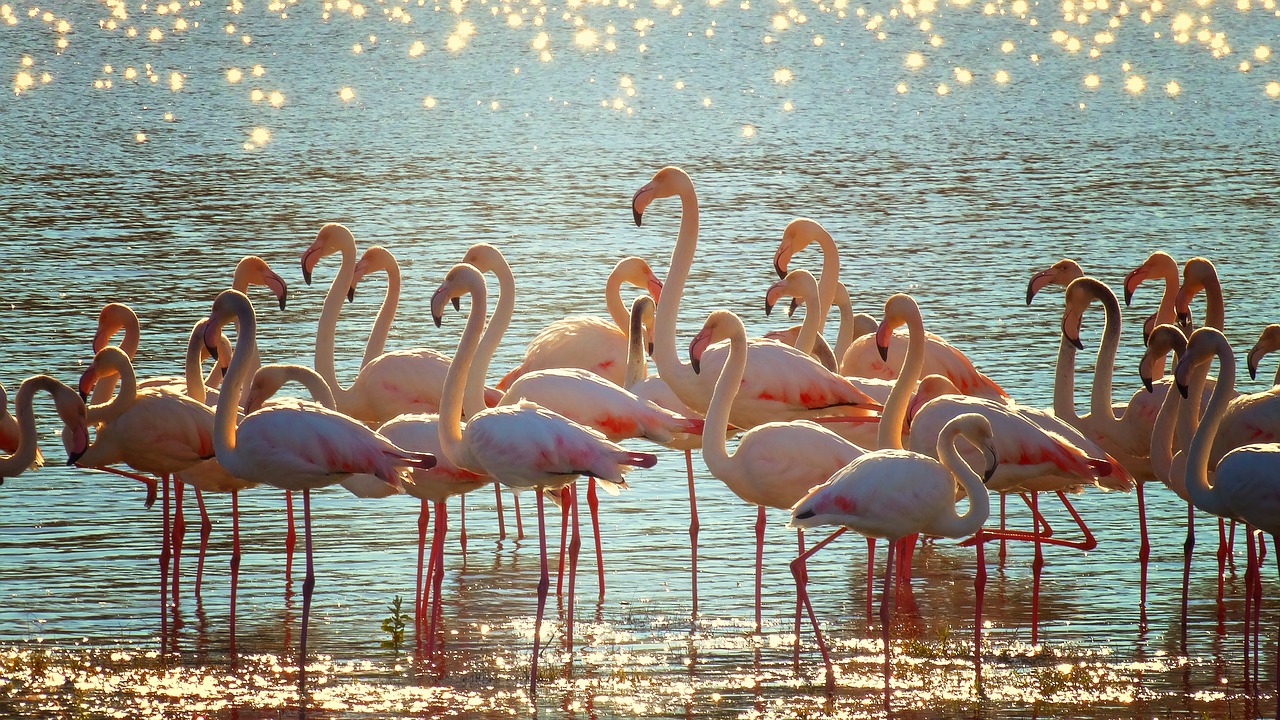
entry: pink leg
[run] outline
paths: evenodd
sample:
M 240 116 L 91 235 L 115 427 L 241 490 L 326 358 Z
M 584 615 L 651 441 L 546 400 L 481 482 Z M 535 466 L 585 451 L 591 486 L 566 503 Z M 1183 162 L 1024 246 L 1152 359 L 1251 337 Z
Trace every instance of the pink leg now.
M 285 491 L 287 523 L 287 527 L 285 543 L 286 561 L 285 579 L 287 585 L 291 584 L 291 577 L 293 557 L 296 544 L 296 536 L 293 500 L 292 491 Z
M 985 586 L 987 581 L 987 574 L 985 556 L 985 547 L 983 542 L 978 542 L 975 547 L 976 551 L 976 568 L 974 581 L 975 595 L 974 661 L 975 673 L 975 685 L 979 697 L 985 697 L 982 687 L 982 656 L 981 652 L 982 638 L 982 621 Z
M 506 540 L 506 535 L 502 496 L 500 483 L 494 483 L 495 493 L 495 503 L 498 520 L 499 532 L 499 540 Z
M 577 487 L 574 483 L 565 488 L 565 497 L 568 504 L 572 506 L 572 534 L 569 545 L 569 594 L 567 606 L 566 631 L 567 650 L 573 651 L 573 632 L 575 608 L 576 582 L 576 572 L 581 542 L 579 520 L 579 511 L 577 501 Z M 588 478 L 589 487 L 594 487 L 594 480 Z
M 587 500 L 590 512 L 595 542 L 599 592 L 598 599 L 603 602 L 605 595 L 605 581 L 598 507 L 597 483 L 594 478 L 588 477 Z M 576 505 L 576 489 L 575 491 L 575 507 Z
M 866 538 L 868 551 L 866 613 L 868 624 L 870 624 L 873 614 L 873 587 L 875 548 L 876 541 L 875 538 L 869 536 Z
M 1007 495 L 1004 493 L 1000 493 L 1000 530 L 1003 531 L 1006 529 L 1006 505 Z M 1001 568 L 1005 565 L 1007 551 L 1006 548 L 1006 539 L 1001 537 L 999 543 L 999 547 L 998 560 Z
M 884 656 L 884 666 L 885 692 L 884 703 L 886 714 L 890 716 L 891 686 L 892 671 L 891 667 L 890 616 L 889 601 L 890 593 L 897 541 L 889 541 L 888 554 L 886 565 L 886 575 L 880 609 L 880 618 L 882 626 L 882 633 Z
M 803 604 L 800 595 L 800 582 L 797 578 L 797 585 L 794 632 L 795 637 L 793 655 L 793 661 L 797 668 L 799 663 L 801 627 L 803 616 Z M 798 552 L 797 558 L 804 556 L 805 552 L 804 530 L 801 528 L 797 528 Z M 796 574 L 793 568 L 793 576 Z
M 430 608 L 428 612 L 428 654 L 434 654 L 438 635 L 438 626 L 442 609 L 442 599 L 441 594 L 444 570 L 443 566 L 444 544 L 447 527 L 445 502 L 436 502 L 435 507 L 436 513 L 431 555 L 430 559 L 431 569 L 429 575 L 431 586 L 429 590 L 430 598 Z
M 173 560 L 172 593 L 174 606 L 177 607 L 179 602 L 180 560 L 186 526 L 183 513 L 183 504 L 184 484 L 175 477 L 173 481 L 175 490 L 175 503 L 172 540 L 173 548 Z
M 1260 632 L 1262 595 L 1263 591 L 1261 577 L 1261 571 L 1266 559 L 1266 550 L 1265 535 L 1259 530 L 1256 534 L 1258 547 L 1258 557 L 1257 568 L 1254 574 L 1254 617 L 1253 622 L 1254 644 L 1253 666 L 1254 688 L 1258 688 L 1259 676 L 1259 665 L 1261 653 L 1261 644 Z
M 807 612 L 815 633 L 815 638 L 823 658 L 828 681 L 833 681 L 834 676 L 832 664 L 807 592 L 807 560 L 847 530 L 843 527 L 838 529 L 826 538 L 802 553 L 790 563 L 791 572 L 796 583 L 796 591 L 799 600 Z M 798 661 L 799 633 L 797 629 L 797 660 Z
M 557 599 L 563 596 L 562 592 L 567 550 L 570 508 L 567 499 L 567 487 L 561 489 L 562 500 L 560 504 L 561 518 L 561 531 L 556 588 Z
M 1218 595 L 1217 599 L 1219 607 L 1224 606 L 1224 577 L 1226 573 L 1226 564 L 1229 551 L 1226 523 L 1224 519 L 1218 518 L 1219 542 L 1217 553 L 1218 572 L 1217 583 Z
M 201 597 L 202 577 L 208 541 L 211 532 L 212 524 L 208 516 L 200 489 L 195 489 L 195 496 L 201 517 L 200 540 L 195 586 L 195 595 L 198 601 Z
M 535 622 L 535 634 L 533 642 L 530 683 L 530 696 L 536 696 L 538 672 L 537 671 L 541 628 L 549 586 L 549 577 L 547 561 L 543 495 L 540 489 L 536 494 L 536 500 L 538 515 L 541 558 L 541 574 L 538 589 L 538 603 Z
M 513 505 L 516 518 L 517 532 L 517 540 L 523 540 L 525 536 L 523 530 L 523 526 L 519 500 L 519 495 L 515 494 L 513 497 Z
M 1231 572 L 1234 573 L 1234 541 L 1236 526 L 1236 521 L 1232 519 L 1229 523 L 1228 554 L 1227 557 L 1229 567 Z
M 235 625 L 238 578 L 241 559 L 238 513 L 238 491 L 231 491 L 232 513 L 233 547 L 230 562 L 230 628 L 229 632 L 230 636 L 229 648 L 231 653 L 235 653 Z
M 690 507 L 690 522 L 689 529 L 691 552 L 692 596 L 692 617 L 696 619 L 698 607 L 697 565 L 698 561 L 698 538 L 700 525 L 698 517 L 691 450 L 685 450 Z
M 755 633 L 762 633 L 762 613 L 761 609 L 764 541 L 766 523 L 765 510 L 764 506 L 758 506 L 756 529 L 756 559 L 755 612 Z
M 459 539 L 461 550 L 464 555 L 467 553 L 467 537 L 465 517 L 465 495 L 459 495 L 459 509 L 460 531 Z
M 428 523 L 428 504 L 426 500 L 420 500 L 420 510 L 417 523 L 418 539 L 417 572 L 415 590 L 414 611 L 416 644 L 420 647 L 424 645 L 426 623 L 425 616 L 429 586 L 425 581 L 426 532 Z
M 1276 637 L 1278 638 L 1277 642 L 1278 644 L 1276 658 L 1276 676 L 1277 680 L 1276 717 L 1280 719 L 1280 632 L 1278 632 Z M 1274 554 L 1277 561 L 1277 567 L 1280 571 L 1280 536 L 1272 535 Z
M 159 558 L 161 577 L 162 639 L 162 647 L 167 633 L 168 607 L 168 576 L 171 553 L 172 534 L 170 519 L 170 484 L 168 475 L 161 475 L 162 491 L 162 511 L 163 517 L 162 546 Z
M 1035 546 L 1033 564 L 1033 585 L 1031 643 L 1034 648 L 1038 643 L 1039 593 L 1040 589 L 1042 570 L 1045 562 L 1043 557 L 1038 506 L 1038 493 L 1032 492 L 1031 497 L 1033 516 L 1034 538 Z
M 1184 542 L 1183 582 L 1182 595 L 1182 611 L 1180 636 L 1181 648 L 1185 654 L 1186 648 L 1187 624 L 1189 597 L 1189 579 L 1192 555 L 1195 543 L 1194 528 L 1194 505 L 1188 500 L 1187 507 L 1187 533 Z M 1219 607 L 1221 612 L 1222 605 L 1220 593 L 1219 598 Z M 1218 581 L 1221 587 L 1221 574 Z
M 1136 484 L 1136 490 L 1140 531 L 1140 546 L 1138 558 L 1140 565 L 1140 607 L 1146 607 L 1146 601 L 1149 557 L 1150 553 L 1150 547 L 1148 535 L 1144 494 L 1144 483 L 1139 480 Z
M 1253 592 L 1253 574 L 1256 570 L 1256 552 L 1253 541 L 1253 534 L 1246 526 L 1247 564 L 1245 576 L 1244 649 L 1244 664 L 1245 686 L 1246 692 L 1253 692 L 1251 668 L 1251 627 Z
M 302 627 L 300 639 L 299 660 L 299 688 L 305 687 L 306 652 L 307 636 L 310 610 L 315 581 L 313 558 L 312 526 L 311 519 L 309 489 L 303 491 L 304 529 L 304 539 L 306 559 L 306 573 L 303 585 L 303 600 Z

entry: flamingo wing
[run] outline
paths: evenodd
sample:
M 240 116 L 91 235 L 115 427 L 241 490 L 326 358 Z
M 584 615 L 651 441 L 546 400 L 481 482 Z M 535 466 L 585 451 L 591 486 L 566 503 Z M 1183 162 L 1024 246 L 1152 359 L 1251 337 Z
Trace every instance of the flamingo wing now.
M 627 353 L 627 337 L 613 322 L 594 316 L 573 316 L 552 322 L 531 341 L 520 364 L 503 378 L 496 387 L 506 390 L 522 375 L 533 371 L 557 368 L 577 368 L 591 371 L 619 385 L 624 382 Z

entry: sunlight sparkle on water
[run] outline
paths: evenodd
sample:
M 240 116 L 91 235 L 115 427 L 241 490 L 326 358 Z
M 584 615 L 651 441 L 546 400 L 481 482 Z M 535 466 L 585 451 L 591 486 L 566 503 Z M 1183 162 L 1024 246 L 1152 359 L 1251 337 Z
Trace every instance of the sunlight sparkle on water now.
M 338 97 L 345 103 L 354 100 L 356 94 L 353 88 L 349 87 L 344 87 L 338 90 Z

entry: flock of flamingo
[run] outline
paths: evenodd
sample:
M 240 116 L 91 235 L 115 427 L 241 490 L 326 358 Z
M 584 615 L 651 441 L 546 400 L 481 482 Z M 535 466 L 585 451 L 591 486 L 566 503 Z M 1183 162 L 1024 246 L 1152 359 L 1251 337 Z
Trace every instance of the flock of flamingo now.
M 981 683 L 985 542 L 1027 541 L 1035 544 L 1032 641 L 1035 645 L 1043 544 L 1089 549 L 1097 543 L 1065 494 L 1089 487 L 1136 491 L 1144 599 L 1148 556 L 1143 483 L 1158 479 L 1187 501 L 1182 630 L 1185 644 L 1188 583 L 1196 510 L 1220 518 L 1219 572 L 1230 546 L 1223 520 L 1245 524 L 1248 540 L 1245 651 L 1256 673 L 1264 534 L 1280 534 L 1280 386 L 1255 394 L 1237 394 L 1235 355 L 1222 334 L 1223 301 L 1214 266 L 1200 257 L 1181 268 L 1164 252 L 1156 252 L 1123 280 L 1126 305 L 1143 282 L 1164 281 L 1159 310 L 1147 321 L 1140 387 L 1126 403 L 1112 403 L 1112 373 L 1121 335 L 1120 304 L 1112 290 L 1067 259 L 1031 277 L 1026 302 L 1050 283 L 1066 287 L 1052 411 L 1017 403 L 946 340 L 927 331 L 916 301 L 901 293 L 886 300 L 881 322 L 852 311 L 833 238 L 814 220 L 796 219 L 787 226 L 773 261 L 780 280 L 766 292 L 767 311 L 785 296 L 806 308 L 804 324 L 766 338 L 749 338 L 741 318 L 725 309 L 712 312 L 680 360 L 675 337 L 679 304 L 695 253 L 699 224 L 695 187 L 684 170 L 666 166 L 631 199 L 636 224 L 654 201 L 677 196 L 682 215 L 665 283 L 638 257 L 620 261 L 606 284 L 609 319 L 576 316 L 553 322 L 531 342 L 520 364 L 491 389 L 484 381 L 515 307 L 513 274 L 499 249 L 478 243 L 448 272 L 429 302 L 436 325 L 467 295 L 471 308 L 454 357 L 426 349 L 384 351 L 400 291 L 399 267 L 385 248 L 369 247 L 358 261 L 354 235 L 341 224 L 326 224 L 300 258 L 304 279 L 330 254 L 342 259 L 320 312 L 314 368 L 260 364 L 249 285 L 266 286 L 284 307 L 287 284 L 258 257 L 247 257 L 191 333 L 183 376 L 138 380 L 129 361 L 138 347 L 138 320 L 126 305 L 110 304 L 101 312 L 94 356 L 75 390 L 46 375 L 26 379 L 16 392 L 14 416 L 0 414 L 1 477 L 40 467 L 32 399 L 39 390 L 52 395 L 69 464 L 129 475 L 149 485 L 148 504 L 163 487 L 162 607 L 172 571 L 175 601 L 184 525 L 182 488 L 192 486 L 203 517 L 197 591 L 210 527 L 201 493 L 229 492 L 232 500 L 231 650 L 235 642 L 235 591 L 240 557 L 236 493 L 260 484 L 302 494 L 306 561 L 298 674 L 304 675 L 314 574 L 310 491 L 339 483 L 363 498 L 405 492 L 421 500 L 416 611 L 419 644 L 434 653 L 442 615 L 446 499 L 487 486 L 535 490 L 541 563 L 529 685 L 536 694 L 543 617 L 550 586 L 544 500 L 560 505 L 562 573 L 568 535 L 569 577 L 566 635 L 571 646 L 579 528 L 576 479 L 587 475 L 587 500 L 595 529 L 599 591 L 604 596 L 596 489 L 625 490 L 630 470 L 654 466 L 657 455 L 621 447 L 617 441 L 639 437 L 686 453 L 695 614 L 697 610 L 698 521 L 692 454 L 699 449 L 710 473 L 756 507 L 756 629 L 759 625 L 766 507 L 788 510 L 799 541 L 795 561 L 797 658 L 802 612 L 808 614 L 831 683 L 833 664 L 807 591 L 807 559 L 850 529 L 868 541 L 867 615 L 871 615 L 875 540 L 889 543 L 879 614 L 884 642 L 885 703 L 891 695 L 890 584 L 909 581 L 917 535 L 954 538 L 976 547 L 974 646 L 975 681 Z M 342 305 L 363 278 L 379 271 L 388 275 L 387 293 L 353 384 L 340 386 L 335 372 L 334 335 Z M 1095 301 L 1106 314 L 1088 413 L 1076 414 L 1073 382 L 1082 316 Z M 1055 537 L 1037 506 L 1040 492 L 1053 492 L 1079 525 L 1083 539 Z M 1032 509 L 1030 531 L 1005 528 L 1005 499 L 1012 493 Z M 1272 325 L 1247 354 L 1251 376 L 1265 353 L 1280 348 L 1280 326 Z M 788 267 L 793 256 L 814 242 L 823 250 L 821 274 Z M 841 313 L 834 347 L 822 339 L 826 317 L 833 304 Z M 312 400 L 272 397 L 287 382 L 303 383 Z M 1190 301 L 1205 292 L 1204 326 L 1191 331 Z M 835 525 L 833 534 L 806 548 L 804 529 Z M 628 310 L 619 293 L 624 282 L 645 290 Z M 495 274 L 500 292 L 491 314 L 484 274 Z M 1000 499 L 1000 527 L 988 528 L 991 492 Z M 290 554 L 294 543 L 292 497 L 288 503 Z M 433 508 L 436 518 L 429 551 L 425 540 Z M 202 362 L 210 356 L 217 367 L 206 379 Z M 222 332 L 235 325 L 234 346 Z M 1217 382 L 1207 375 L 1216 357 Z M 741 433 L 731 453 L 727 438 Z

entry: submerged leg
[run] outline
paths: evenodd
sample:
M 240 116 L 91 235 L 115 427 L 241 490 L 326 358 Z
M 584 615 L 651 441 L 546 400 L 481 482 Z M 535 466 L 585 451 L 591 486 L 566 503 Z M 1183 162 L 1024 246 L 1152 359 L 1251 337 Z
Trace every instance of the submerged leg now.
M 306 650 L 310 610 L 315 581 L 313 558 L 313 548 L 310 503 L 310 489 L 303 491 L 304 529 L 304 539 L 306 559 L 306 572 L 303 585 L 303 600 L 302 625 L 299 654 L 299 680 L 300 688 L 305 686 Z
M 230 562 L 230 628 L 229 632 L 230 636 L 229 648 L 231 653 L 235 653 L 235 639 L 236 633 L 235 629 L 237 596 L 238 578 L 241 561 L 238 512 L 238 491 L 231 491 L 233 547 Z
M 599 592 L 598 599 L 603 602 L 605 595 L 605 581 L 598 509 L 597 483 L 594 478 L 588 476 L 587 500 L 590 512 L 595 542 Z M 576 505 L 576 490 L 575 492 L 575 507 Z
M 174 606 L 179 605 L 180 569 L 180 561 L 182 546 L 185 535 L 186 526 L 183 511 L 183 504 L 184 484 L 174 476 L 174 517 L 172 531 L 173 557 L 172 593 Z
M 884 706 L 886 714 L 890 714 L 891 691 L 892 681 L 890 633 L 890 614 L 889 599 L 897 541 L 889 541 L 888 554 L 886 565 L 886 575 L 880 609 L 880 618 L 882 626 L 882 634 L 884 658 L 884 673 L 885 687 Z
M 764 540 L 766 521 L 765 510 L 764 506 L 758 506 L 756 529 L 756 569 L 755 602 L 755 633 L 762 633 L 762 612 L 761 607 L 762 593 Z
M 1148 535 L 1144 493 L 1144 485 L 1143 481 L 1136 481 L 1136 491 L 1140 531 L 1140 547 L 1138 557 L 1140 565 L 1140 606 L 1145 608 L 1146 602 L 1148 571 L 1148 565 L 1150 554 L 1150 547 Z
M 1188 500 L 1187 507 L 1187 533 L 1184 542 L 1182 603 L 1182 610 L 1180 636 L 1180 649 L 1185 655 L 1186 649 L 1187 625 L 1189 598 L 1189 578 L 1193 548 L 1195 544 L 1194 527 L 1194 516 L 1195 510 L 1193 504 Z M 1219 606 L 1221 610 L 1221 593 L 1219 599 Z M 1221 575 L 1218 583 L 1221 587 Z
M 208 542 L 211 532 L 212 524 L 207 512 L 202 493 L 199 489 L 195 489 L 195 495 L 201 518 L 200 535 L 200 540 L 194 593 L 198 601 L 201 597 L 202 578 Z
M 698 591 L 697 574 L 698 552 L 698 538 L 700 526 L 697 510 L 696 498 L 691 450 L 685 450 L 690 509 L 690 520 L 689 531 L 691 551 L 692 599 L 692 617 L 696 618 L 698 609 Z
M 546 538 L 544 514 L 544 501 L 541 489 L 537 489 L 536 500 L 538 515 L 540 546 L 541 574 L 538 586 L 538 602 L 535 620 L 535 632 L 533 642 L 533 651 L 531 664 L 530 687 L 530 696 L 536 696 L 538 671 L 537 672 L 541 630 L 549 584 L 549 578 L 546 549 Z
M 829 681 L 833 679 L 833 667 L 814 612 L 807 590 L 807 560 L 847 530 L 843 527 L 838 529 L 826 538 L 802 553 L 790 563 L 791 572 L 795 581 L 798 599 L 807 612 L 814 630 L 816 641 L 822 654 L 827 675 Z M 798 628 L 797 629 L 796 648 L 797 662 L 800 641 Z
M 425 576 L 426 533 L 428 522 L 428 503 L 424 498 L 420 503 L 420 509 L 417 522 L 418 538 L 417 571 L 415 588 L 414 609 L 415 630 L 416 644 L 420 647 L 424 645 L 426 624 L 425 615 L 429 590 L 429 579 Z
M 494 482 L 495 494 L 495 505 L 497 514 L 499 531 L 499 541 L 505 540 L 506 536 L 505 523 L 501 487 L 500 483 Z

